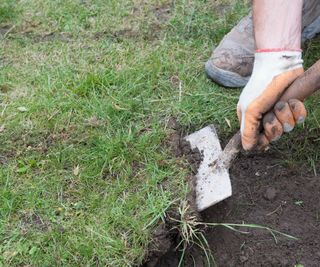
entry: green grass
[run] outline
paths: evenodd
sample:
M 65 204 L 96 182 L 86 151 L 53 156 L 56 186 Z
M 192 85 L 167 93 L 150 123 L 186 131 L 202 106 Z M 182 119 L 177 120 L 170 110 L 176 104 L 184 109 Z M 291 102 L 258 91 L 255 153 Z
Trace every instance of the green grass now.
M 209 56 L 213 45 L 217 45 L 220 40 L 247 11 L 247 6 L 241 1 L 175 1 L 108 0 L 70 1 L 29 0 L 25 1 L 8 0 L 0 4 L 0 31 L 3 44 L 0 48 L 0 139 L 0 266 L 127 266 L 138 265 L 143 261 L 153 228 L 164 219 L 168 208 L 184 199 L 187 189 L 185 178 L 189 170 L 185 160 L 174 157 L 166 143 L 171 131 L 167 126 L 169 119 L 175 116 L 185 130 L 191 131 L 209 123 L 217 124 L 222 134 L 230 135 L 239 126 L 234 115 L 239 90 L 226 90 L 212 83 L 205 77 L 203 65 Z M 278 152 L 285 154 L 295 138 L 305 133 L 311 138 L 299 140 L 289 161 L 308 159 L 311 167 L 318 161 L 319 140 L 315 137 L 319 130 L 319 98 L 313 98 L 308 104 L 312 111 L 304 128 L 297 130 L 293 138 L 284 138 Z M 307 56 L 308 64 L 316 58 L 311 51 Z M 317 50 L 317 42 L 309 45 L 312 52 Z M 232 122 L 230 128 L 225 120 Z M 225 4 L 224 15 L 220 14 Z
M 14 0 L 2 0 L 0 4 L 0 23 L 3 23 L 13 21 L 17 16 L 19 11 L 15 6 L 16 1 Z

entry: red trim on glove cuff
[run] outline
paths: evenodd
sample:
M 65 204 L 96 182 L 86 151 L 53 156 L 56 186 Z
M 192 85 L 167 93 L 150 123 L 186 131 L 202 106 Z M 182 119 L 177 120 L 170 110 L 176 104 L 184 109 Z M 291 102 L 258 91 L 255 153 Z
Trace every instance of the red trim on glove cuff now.
M 302 52 L 302 49 L 299 48 L 295 49 L 279 48 L 271 48 L 267 49 L 258 49 L 257 48 L 256 53 L 269 52 L 276 52 L 287 51 Z

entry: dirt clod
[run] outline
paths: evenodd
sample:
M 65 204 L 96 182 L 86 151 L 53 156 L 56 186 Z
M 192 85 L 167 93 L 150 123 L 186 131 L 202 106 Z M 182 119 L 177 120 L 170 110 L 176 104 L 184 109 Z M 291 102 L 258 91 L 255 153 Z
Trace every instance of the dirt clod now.
M 171 249 L 174 243 L 173 244 L 173 239 L 170 233 L 170 231 L 165 224 L 160 224 L 155 230 L 153 234 L 153 238 L 152 242 L 149 247 L 149 254 L 145 264 L 141 267 L 153 267 L 157 265 L 159 260 L 166 253 Z
M 264 195 L 263 195 L 266 200 L 273 201 L 276 197 L 277 193 L 276 189 L 272 187 L 268 187 L 265 192 Z
M 203 157 L 203 152 L 198 150 L 197 148 L 191 150 L 190 143 L 183 139 L 181 139 L 180 142 L 180 147 L 182 155 L 184 155 L 188 160 L 188 161 L 190 164 L 193 174 L 196 174 Z

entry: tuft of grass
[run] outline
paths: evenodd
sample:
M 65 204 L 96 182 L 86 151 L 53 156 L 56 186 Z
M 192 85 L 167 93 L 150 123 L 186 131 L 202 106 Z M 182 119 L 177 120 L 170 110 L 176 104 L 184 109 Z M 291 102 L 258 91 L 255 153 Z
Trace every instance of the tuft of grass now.
M 181 254 L 179 262 L 179 266 L 183 266 L 184 260 L 185 255 L 188 247 L 195 245 L 199 247 L 203 252 L 206 258 L 207 262 L 207 266 L 216 266 L 215 261 L 211 251 L 209 245 L 203 232 L 203 227 L 224 227 L 232 231 L 242 234 L 250 234 L 249 229 L 257 229 L 265 231 L 270 233 L 276 244 L 278 241 L 277 236 L 281 236 L 287 238 L 287 239 L 298 240 L 298 238 L 271 228 L 269 227 L 255 224 L 241 223 L 242 224 L 235 223 L 231 223 L 203 222 L 199 221 L 197 217 L 192 210 L 189 205 L 187 201 L 182 201 L 180 206 L 178 210 L 179 218 L 171 218 L 176 224 L 173 229 L 178 230 L 181 240 L 177 247 L 181 249 Z
M 180 203 L 180 207 L 178 209 L 179 219 L 171 218 L 171 220 L 177 224 L 173 229 L 177 230 L 181 239 L 177 247 L 181 249 L 181 254 L 178 267 L 183 266 L 185 256 L 188 248 L 194 245 L 198 246 L 204 253 L 206 260 L 208 266 L 215 265 L 215 261 L 206 238 L 204 235 L 203 230 L 199 227 L 203 224 L 198 220 L 197 216 L 191 208 L 187 200 L 185 200 Z

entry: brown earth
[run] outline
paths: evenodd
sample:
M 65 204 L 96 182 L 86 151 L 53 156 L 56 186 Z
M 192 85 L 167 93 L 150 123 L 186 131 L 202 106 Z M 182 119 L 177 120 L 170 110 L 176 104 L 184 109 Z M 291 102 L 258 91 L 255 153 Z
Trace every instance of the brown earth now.
M 227 200 L 206 210 L 201 214 L 204 222 L 245 223 L 266 226 L 298 238 L 298 241 L 277 235 L 276 240 L 267 230 L 247 229 L 241 229 L 250 232 L 250 234 L 242 234 L 223 227 L 208 227 L 204 232 L 217 266 L 229 267 L 236 266 L 288 266 L 292 267 L 298 264 L 305 266 L 320 266 L 320 177 L 308 172 L 306 166 L 299 166 L 299 169 L 282 165 L 283 160 L 274 151 L 256 155 L 240 155 L 233 165 L 230 171 L 233 188 L 233 196 Z M 183 266 L 207 266 L 206 259 L 202 250 L 193 247 L 187 250 Z M 181 255 L 179 251 L 170 250 L 155 266 L 178 266 Z
M 274 152 L 248 157 L 240 156 L 231 169 L 231 173 L 234 195 L 223 203 L 205 211 L 202 215 L 205 221 L 213 221 L 235 223 L 251 223 L 266 226 L 299 238 L 299 240 L 278 237 L 278 244 L 268 231 L 253 230 L 250 235 L 244 235 L 222 228 L 211 229 L 207 231 L 206 236 L 218 266 L 293 266 L 298 263 L 307 266 L 320 266 L 320 177 L 307 172 L 304 166 L 298 169 L 286 167 L 280 164 L 281 158 Z
M 233 196 L 199 214 L 193 211 L 193 215 L 198 216 L 199 220 L 209 223 L 219 223 L 254 224 L 267 227 L 298 238 L 297 240 L 278 235 L 274 237 L 266 230 L 250 228 L 238 228 L 249 233 L 244 235 L 221 226 L 207 226 L 204 230 L 204 234 L 215 262 L 216 266 L 228 267 L 237 266 L 249 267 L 254 266 L 293 266 L 300 264 L 305 267 L 320 266 L 320 237 L 318 233 L 320 229 L 320 176 L 315 174 L 302 165 L 285 165 L 283 156 L 273 150 L 265 152 L 242 154 L 234 161 L 230 170 L 233 192 Z M 181 240 L 179 232 L 173 230 L 175 225 L 170 219 L 165 225 L 160 225 L 156 231 L 147 261 L 143 266 L 150 267 L 173 267 L 178 266 L 182 255 L 182 248 L 178 246 Z M 201 151 L 191 150 L 188 144 L 181 139 L 188 131 L 180 126 L 174 118 L 170 118 L 166 126 L 173 131 L 167 140 L 166 146 L 170 147 L 175 157 L 183 157 L 189 162 L 191 172 L 187 182 L 193 188 L 192 180 L 202 158 Z M 203 250 L 194 245 L 187 248 L 181 266 L 192 266 L 201 267 L 208 266 L 208 262 Z M 191 191 L 188 199 L 193 210 L 194 196 Z M 179 217 L 173 209 L 169 217 Z M 320 166 L 318 162 L 314 169 L 320 171 Z

